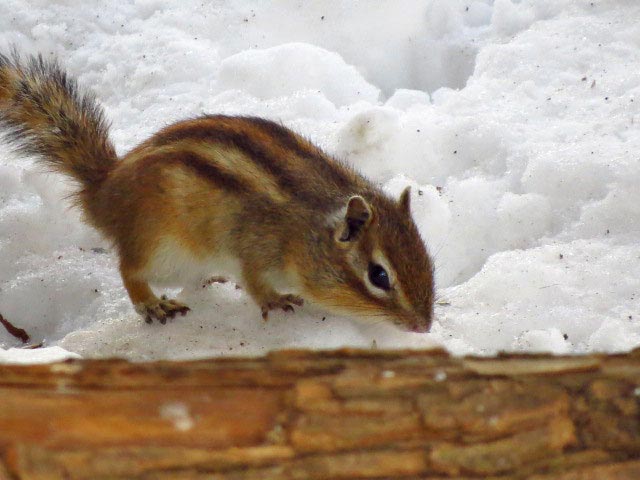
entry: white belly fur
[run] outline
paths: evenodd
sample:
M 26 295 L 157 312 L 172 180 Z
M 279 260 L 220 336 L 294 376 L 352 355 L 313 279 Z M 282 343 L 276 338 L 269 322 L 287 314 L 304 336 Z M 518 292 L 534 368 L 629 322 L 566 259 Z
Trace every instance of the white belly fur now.
M 170 238 L 165 238 L 156 249 L 145 272 L 146 279 L 153 284 L 166 287 L 181 287 L 197 283 L 214 275 L 228 277 L 234 280 L 240 279 L 240 263 L 238 259 L 219 252 L 214 252 L 206 258 L 198 258 L 185 249 L 180 247 L 176 241 Z

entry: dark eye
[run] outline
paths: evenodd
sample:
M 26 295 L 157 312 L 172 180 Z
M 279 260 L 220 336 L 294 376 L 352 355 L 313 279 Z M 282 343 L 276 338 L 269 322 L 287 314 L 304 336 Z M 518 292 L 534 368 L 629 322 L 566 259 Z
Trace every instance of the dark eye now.
M 390 286 L 389 277 L 387 271 L 381 266 L 377 264 L 370 263 L 368 272 L 369 278 L 372 284 L 381 289 L 385 290 L 389 290 Z

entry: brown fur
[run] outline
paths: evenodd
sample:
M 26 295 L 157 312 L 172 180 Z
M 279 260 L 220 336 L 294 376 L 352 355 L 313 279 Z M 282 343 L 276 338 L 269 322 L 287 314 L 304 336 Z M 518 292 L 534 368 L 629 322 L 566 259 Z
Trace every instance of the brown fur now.
M 24 64 L 18 59 L 0 56 L 0 121 L 10 139 L 25 153 L 36 154 L 46 163 L 80 182 L 79 202 L 89 221 L 111 240 L 119 253 L 121 275 L 134 305 L 149 320 L 187 312 L 187 307 L 174 301 L 156 298 L 148 282 L 171 280 L 173 274 L 191 273 L 209 262 L 238 262 L 241 281 L 266 315 L 271 308 L 292 309 L 291 304 L 301 305 L 300 297 L 280 294 L 271 280 L 273 275 L 288 279 L 299 293 L 335 311 L 363 316 L 381 316 L 409 329 L 425 331 L 431 323 L 433 296 L 432 264 L 410 214 L 408 191 L 398 202 L 387 197 L 373 184 L 344 164 L 335 160 L 307 140 L 279 124 L 260 118 L 214 115 L 178 122 L 161 130 L 119 160 L 109 140 L 102 112 L 90 95 L 78 93 L 77 87 L 56 64 L 37 57 Z M 367 285 L 367 268 L 380 255 L 397 283 L 386 293 Z M 353 208 L 345 208 L 352 197 L 359 198 Z

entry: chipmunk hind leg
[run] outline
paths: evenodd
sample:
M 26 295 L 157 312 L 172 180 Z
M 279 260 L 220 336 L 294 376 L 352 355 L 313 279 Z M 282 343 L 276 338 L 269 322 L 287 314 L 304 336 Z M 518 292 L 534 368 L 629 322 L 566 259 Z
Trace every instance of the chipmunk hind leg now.
M 152 323 L 154 319 L 162 324 L 166 323 L 167 319 L 175 317 L 178 313 L 184 316 L 190 309 L 188 306 L 175 300 L 169 299 L 165 296 L 158 298 L 151 289 L 147 281 L 143 276 L 141 271 L 126 266 L 125 262 L 121 262 L 120 271 L 124 285 L 137 312 L 144 317 L 146 323 Z

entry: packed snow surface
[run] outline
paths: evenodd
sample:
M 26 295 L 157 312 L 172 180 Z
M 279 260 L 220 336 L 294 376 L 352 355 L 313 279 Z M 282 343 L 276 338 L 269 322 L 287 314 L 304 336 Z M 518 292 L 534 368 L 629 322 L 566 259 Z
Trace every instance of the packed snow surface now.
M 11 350 L 20 343 L 0 328 L 0 362 L 61 358 L 65 350 L 86 357 L 123 356 L 134 360 L 260 354 L 276 348 L 360 346 L 425 348 L 438 343 L 456 354 L 490 354 L 500 350 L 569 353 L 628 350 L 640 344 L 640 3 L 632 1 L 523 0 L 325 1 L 299 2 L 148 0 L 121 2 L 3 0 L 0 5 L 0 46 L 59 57 L 71 74 L 98 96 L 113 123 L 112 137 L 121 154 L 172 121 L 206 112 L 263 116 L 280 121 L 357 167 L 394 196 L 411 184 L 413 215 L 436 262 L 438 293 L 435 324 L 430 334 L 403 333 L 390 326 L 333 317 L 310 304 L 292 314 L 274 313 L 266 324 L 245 292 L 230 283 L 175 292 L 193 311 L 164 326 L 145 324 L 134 312 L 119 278 L 116 258 L 109 244 L 83 222 L 65 198 L 73 187 L 61 175 L 44 173 L 31 158 L 19 157 L 0 144 L 0 314 L 52 350 Z

